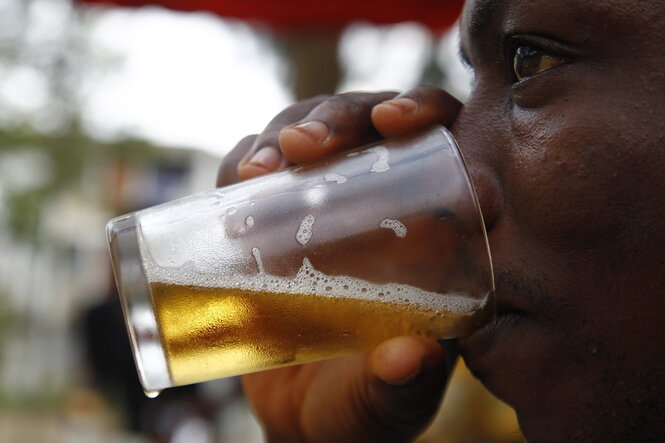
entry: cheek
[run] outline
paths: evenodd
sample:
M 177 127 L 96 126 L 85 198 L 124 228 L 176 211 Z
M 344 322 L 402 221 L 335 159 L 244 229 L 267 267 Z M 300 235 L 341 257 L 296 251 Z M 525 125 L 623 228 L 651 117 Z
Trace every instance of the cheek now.
M 569 248 L 574 244 L 587 248 L 610 241 L 621 232 L 626 221 L 623 182 L 627 177 L 622 177 L 620 155 L 626 144 L 619 131 L 608 130 L 607 122 L 600 121 L 600 116 L 595 117 L 579 110 L 566 110 L 565 114 L 561 113 L 518 109 L 513 115 L 507 161 L 502 175 L 505 188 L 506 202 L 512 215 L 525 234 L 530 234 L 557 247 Z

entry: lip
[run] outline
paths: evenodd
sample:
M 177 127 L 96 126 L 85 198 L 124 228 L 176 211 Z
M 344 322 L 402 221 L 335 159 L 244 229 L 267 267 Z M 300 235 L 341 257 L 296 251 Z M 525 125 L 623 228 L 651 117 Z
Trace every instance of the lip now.
M 495 295 L 495 300 L 496 312 L 489 322 L 466 337 L 460 338 L 458 342 L 459 349 L 462 355 L 467 359 L 476 360 L 482 357 L 506 338 L 508 334 L 526 318 L 527 314 L 519 305 L 519 301 Z

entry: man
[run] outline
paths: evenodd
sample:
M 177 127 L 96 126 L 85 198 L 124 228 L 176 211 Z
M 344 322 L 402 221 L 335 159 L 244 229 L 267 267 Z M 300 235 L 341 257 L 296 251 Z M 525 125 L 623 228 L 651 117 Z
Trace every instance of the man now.
M 654 0 L 468 0 L 462 17 L 462 52 L 475 73 L 474 90 L 464 107 L 441 90 L 417 89 L 403 93 L 354 94 L 315 98 L 292 106 L 276 117 L 262 134 L 244 139 L 220 170 L 220 184 L 234 179 L 233 159 L 244 153 L 236 172 L 242 180 L 382 137 L 409 132 L 436 122 L 451 126 L 470 167 L 486 215 L 497 281 L 497 316 L 488 326 L 456 343 L 469 368 L 492 392 L 515 408 L 525 437 L 530 442 L 592 442 L 665 441 L 665 179 L 665 55 L 661 41 L 665 33 L 665 2 Z M 366 354 L 246 376 L 244 387 L 271 441 L 402 441 L 412 439 L 427 424 L 440 400 L 446 380 L 445 354 L 437 343 L 409 336 L 392 339 Z

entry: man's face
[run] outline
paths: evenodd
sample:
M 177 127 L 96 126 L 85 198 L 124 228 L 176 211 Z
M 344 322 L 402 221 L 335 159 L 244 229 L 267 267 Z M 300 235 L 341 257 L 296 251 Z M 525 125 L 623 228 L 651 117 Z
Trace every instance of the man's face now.
M 661 42 L 665 34 L 665 4 L 660 0 L 468 0 L 462 21 L 462 48 L 475 72 L 475 87 L 454 128 L 467 159 L 481 175 L 495 181 L 501 191 L 501 210 L 489 233 L 497 279 L 498 318 L 486 328 L 459 343 L 470 369 L 496 394 L 516 408 L 524 434 L 531 441 L 649 441 L 665 431 L 665 187 L 665 54 Z

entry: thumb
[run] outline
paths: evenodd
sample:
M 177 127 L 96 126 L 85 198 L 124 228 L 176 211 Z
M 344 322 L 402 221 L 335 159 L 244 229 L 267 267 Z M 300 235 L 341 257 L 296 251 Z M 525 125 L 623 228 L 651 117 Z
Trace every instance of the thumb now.
M 366 401 L 369 414 L 374 416 L 378 435 L 382 436 L 382 441 L 407 441 L 418 435 L 431 420 L 438 409 L 449 374 L 446 363 L 446 356 L 440 344 L 434 341 L 416 337 L 399 337 L 387 341 L 375 348 L 368 356 Z M 452 354 L 449 359 L 455 361 Z

